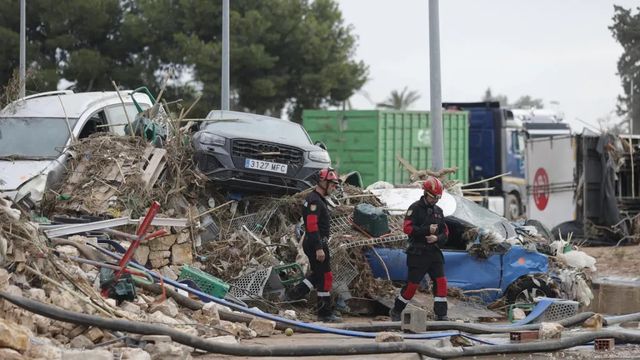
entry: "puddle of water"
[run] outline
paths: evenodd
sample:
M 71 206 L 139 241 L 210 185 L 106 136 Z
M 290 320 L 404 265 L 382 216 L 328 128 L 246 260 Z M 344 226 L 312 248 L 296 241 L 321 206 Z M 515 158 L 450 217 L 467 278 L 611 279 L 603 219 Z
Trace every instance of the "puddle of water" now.
M 640 282 L 631 280 L 629 281 L 624 281 L 616 279 L 598 279 L 593 282 L 593 290 L 594 298 L 591 304 L 586 310 L 588 310 L 604 314 L 613 315 L 619 315 L 637 312 L 640 312 Z

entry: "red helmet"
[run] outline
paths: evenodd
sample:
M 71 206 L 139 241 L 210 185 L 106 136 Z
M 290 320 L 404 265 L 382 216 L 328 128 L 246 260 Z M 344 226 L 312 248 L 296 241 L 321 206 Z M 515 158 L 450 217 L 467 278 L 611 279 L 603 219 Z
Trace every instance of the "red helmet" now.
M 335 183 L 339 183 L 338 173 L 332 168 L 330 167 L 328 168 L 324 168 L 320 170 L 319 175 L 319 179 L 320 181 L 325 180 Z
M 430 176 L 424 181 L 423 185 L 423 189 L 430 194 L 434 196 L 441 196 L 443 192 L 443 185 L 441 181 L 437 178 L 432 176 Z

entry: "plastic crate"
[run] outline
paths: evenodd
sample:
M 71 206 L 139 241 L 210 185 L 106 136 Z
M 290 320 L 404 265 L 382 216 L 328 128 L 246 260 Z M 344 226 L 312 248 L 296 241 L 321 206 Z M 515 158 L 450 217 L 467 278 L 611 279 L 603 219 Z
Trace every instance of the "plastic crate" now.
M 287 265 L 275 266 L 272 271 L 278 275 L 282 285 L 286 286 L 296 284 L 304 279 L 304 273 L 301 267 L 298 263 L 285 264 Z
M 545 311 L 542 315 L 534 320 L 536 322 L 553 322 L 557 321 L 576 315 L 580 304 L 576 301 L 569 300 L 553 299 L 554 301 Z
M 197 269 L 185 265 L 181 269 L 179 280 L 192 280 L 200 289 L 203 292 L 218 298 L 224 298 L 229 290 L 230 285 L 212 275 Z

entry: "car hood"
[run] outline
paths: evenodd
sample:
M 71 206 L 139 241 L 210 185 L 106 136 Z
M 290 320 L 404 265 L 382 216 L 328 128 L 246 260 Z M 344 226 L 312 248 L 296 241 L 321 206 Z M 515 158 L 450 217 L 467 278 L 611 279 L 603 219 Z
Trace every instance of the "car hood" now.
M 293 138 L 289 138 L 284 136 L 278 137 L 269 136 L 258 132 L 254 132 L 250 134 L 244 131 L 236 131 L 225 129 L 218 129 L 212 124 L 207 124 L 201 128 L 201 132 L 207 132 L 230 139 L 245 139 L 262 141 L 296 147 L 306 151 L 323 151 L 323 149 L 304 140 Z
M 46 170 L 53 160 L 24 160 L 12 161 L 0 160 L 0 191 L 11 191 L 16 189 L 25 182 Z

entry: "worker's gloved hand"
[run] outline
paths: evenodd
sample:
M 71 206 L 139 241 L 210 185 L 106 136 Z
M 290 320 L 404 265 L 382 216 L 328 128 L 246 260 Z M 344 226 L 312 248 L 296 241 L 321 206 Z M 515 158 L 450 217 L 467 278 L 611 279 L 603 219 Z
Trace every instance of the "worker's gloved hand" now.
M 437 234 L 438 226 L 437 224 L 431 224 L 430 227 L 430 233 L 431 235 L 435 235 Z
M 425 237 L 427 238 L 426 239 L 427 243 L 432 244 L 437 242 L 438 241 L 438 237 L 435 235 L 429 235 Z
M 325 259 L 325 253 L 323 249 L 320 249 L 316 250 L 316 260 L 320 262 L 323 262 Z

